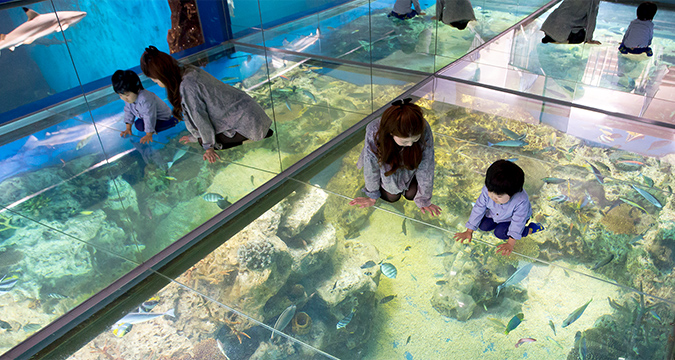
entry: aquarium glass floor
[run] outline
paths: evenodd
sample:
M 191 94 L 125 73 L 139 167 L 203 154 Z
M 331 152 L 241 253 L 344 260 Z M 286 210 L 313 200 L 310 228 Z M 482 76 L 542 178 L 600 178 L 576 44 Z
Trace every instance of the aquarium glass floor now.
M 159 135 L 151 145 L 140 145 L 137 138 L 120 138 L 122 101 L 111 91 L 99 91 L 23 119 L 45 125 L 3 145 L 0 176 L 1 304 L 12 315 L 1 319 L 0 352 L 6 351 L 149 259 L 412 87 L 412 97 L 423 108 L 435 134 L 436 178 L 433 201 L 444 210 L 439 218 L 420 215 L 413 203 L 381 204 L 365 211 L 347 205 L 362 189 L 362 172 L 354 167 L 362 144 L 357 145 L 311 180 L 291 178 L 298 190 L 176 278 L 174 273 L 155 273 L 170 284 L 138 306 L 143 314 L 124 318 L 129 310 L 108 313 L 109 323 L 90 343 L 66 349 L 72 359 L 253 358 L 433 359 L 442 357 L 495 358 L 665 358 L 674 305 L 672 183 L 673 150 L 672 57 L 672 11 L 663 8 L 657 15 L 653 58 L 625 58 L 615 50 L 634 9 L 625 5 L 602 3 L 596 34 L 603 46 L 541 45 L 539 27 L 546 15 L 509 32 L 479 51 L 465 56 L 547 2 L 473 2 L 478 21 L 463 33 L 431 21 L 433 3 L 422 3 L 429 15 L 402 24 L 387 18 L 388 1 L 355 1 L 306 18 L 260 32 L 184 59 L 252 95 L 274 120 L 275 137 L 223 152 L 220 164 L 204 165 L 200 148 L 178 144 L 183 125 Z M 520 241 L 511 258 L 495 254 L 496 238 L 480 233 L 469 246 L 455 243 L 451 236 L 462 228 L 489 164 L 500 157 L 514 160 L 526 170 L 526 189 L 534 206 L 533 220 L 543 223 L 547 230 Z M 497 287 L 523 268 L 527 276 L 496 294 Z M 509 335 L 503 333 L 510 320 L 522 313 L 522 322 Z M 521 146 L 500 147 L 500 141 L 513 139 L 525 135 Z M 146 80 L 146 88 L 164 98 L 164 91 Z M 577 310 L 578 320 L 562 329 L 562 324 Z M 16 129 L 4 127 L 0 137 L 15 134 Z M 425 77 L 451 63 L 435 78 Z M 284 333 L 269 339 L 275 326 Z
M 441 79 L 436 79 L 412 92 L 434 131 L 436 166 L 433 202 L 444 210 L 438 218 L 421 214 L 413 202 L 381 203 L 367 210 L 347 205 L 363 186 L 363 174 L 354 166 L 364 143 L 359 143 L 308 181 L 294 179 L 297 189 L 174 280 L 145 304 L 158 304 L 151 312 L 159 317 L 132 325 L 121 339 L 114 331 L 120 324 L 104 331 L 69 359 L 95 359 L 107 357 L 160 359 L 157 348 L 170 359 L 190 354 L 219 354 L 219 343 L 228 358 L 323 359 L 372 359 L 393 358 L 416 359 L 464 358 L 473 359 L 535 358 L 618 359 L 664 359 L 675 300 L 670 270 L 673 265 L 671 236 L 675 226 L 672 220 L 672 159 L 611 148 L 574 136 L 576 114 L 567 109 L 568 127 L 564 132 L 539 120 L 542 116 L 559 114 L 563 109 Z M 500 157 L 513 160 L 527 173 L 525 186 L 533 205 L 533 220 L 542 223 L 547 229 L 517 241 L 515 253 L 507 258 L 494 252 L 499 242 L 492 234 L 477 232 L 469 245 L 455 242 L 452 235 L 461 230 L 482 185 L 487 166 Z M 524 134 L 527 145 L 507 148 L 498 143 Z M 288 335 L 269 340 L 274 327 Z M 618 134 L 622 119 L 611 119 Z M 653 194 L 651 201 L 636 189 Z M 175 317 L 160 316 L 170 310 Z M 598 121 L 585 126 L 604 126 Z

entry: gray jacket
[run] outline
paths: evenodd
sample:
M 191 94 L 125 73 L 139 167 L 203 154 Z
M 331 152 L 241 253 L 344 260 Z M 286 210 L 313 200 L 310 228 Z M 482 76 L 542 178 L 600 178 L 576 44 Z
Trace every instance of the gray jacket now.
M 542 25 L 541 30 L 556 41 L 562 43 L 566 42 L 571 32 L 575 32 L 581 29 L 585 29 L 586 33 L 585 41 L 589 41 L 593 40 L 593 34 L 595 29 L 600 0 L 564 0 L 548 17 Z
M 221 133 L 232 138 L 236 132 L 251 140 L 257 141 L 263 139 L 271 125 L 272 121 L 259 104 L 250 96 L 243 91 L 225 84 L 200 68 L 187 65 L 180 86 L 180 93 L 182 98 L 183 116 L 187 128 L 194 140 L 201 137 L 204 149 L 208 149 L 214 146 L 216 134 Z
M 395 172 L 389 176 L 384 175 L 390 168 L 388 165 L 380 166 L 376 155 L 372 149 L 376 148 L 376 144 L 375 137 L 379 128 L 380 122 L 380 118 L 370 123 L 366 129 L 366 135 L 364 147 L 357 163 L 357 167 L 364 170 L 365 185 L 364 192 L 369 198 L 377 199 L 381 196 L 380 187 L 392 194 L 400 194 L 408 189 L 412 179 L 415 175 L 418 185 L 418 190 L 414 200 L 416 204 L 419 208 L 430 206 L 433 188 L 435 164 L 434 158 L 433 135 L 429 125 L 425 120 L 425 132 L 423 156 L 418 168 L 414 170 L 409 170 L 404 168 L 400 168 Z
M 465 20 L 467 21 L 476 20 L 472 5 L 469 0 L 436 0 L 436 16 L 437 20 L 449 25 L 449 24 L 453 22 Z

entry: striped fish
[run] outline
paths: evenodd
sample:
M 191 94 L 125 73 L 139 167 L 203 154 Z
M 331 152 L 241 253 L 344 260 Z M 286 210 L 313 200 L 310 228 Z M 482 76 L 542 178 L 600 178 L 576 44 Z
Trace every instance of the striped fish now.
M 351 312 L 341 320 L 337 323 L 336 328 L 337 329 L 345 328 L 350 322 L 352 319 L 355 313 L 355 308 L 353 308 Z
M 397 275 L 397 270 L 395 266 L 393 264 L 389 263 L 381 263 L 380 267 L 383 274 L 387 277 L 393 279 L 395 279 Z

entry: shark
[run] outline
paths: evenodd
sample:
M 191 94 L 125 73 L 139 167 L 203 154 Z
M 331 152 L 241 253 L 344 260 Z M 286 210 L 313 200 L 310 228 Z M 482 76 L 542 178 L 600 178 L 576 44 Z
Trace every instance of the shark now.
M 67 29 L 72 25 L 78 22 L 88 14 L 86 12 L 72 11 L 58 11 L 54 13 L 48 13 L 40 14 L 23 6 L 23 9 L 29 19 L 8 34 L 0 34 L 0 50 L 7 48 L 13 52 L 17 46 L 31 44 L 40 38 L 54 33 L 63 31 Z

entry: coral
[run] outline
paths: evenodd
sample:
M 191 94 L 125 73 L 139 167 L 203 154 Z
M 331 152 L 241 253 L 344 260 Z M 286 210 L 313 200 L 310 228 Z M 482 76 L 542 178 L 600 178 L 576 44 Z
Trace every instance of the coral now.
M 295 334 L 302 335 L 309 333 L 312 325 L 312 319 L 307 313 L 303 312 L 298 312 L 292 320 L 292 329 Z
M 16 229 L 18 228 L 12 225 L 11 224 L 11 218 L 5 216 L 1 214 L 0 215 L 0 232 L 6 231 L 12 229 Z
M 240 247 L 237 252 L 238 259 L 240 264 L 251 270 L 261 270 L 267 268 L 273 262 L 275 253 L 273 245 L 267 241 L 259 240 L 257 241 L 249 241 Z

